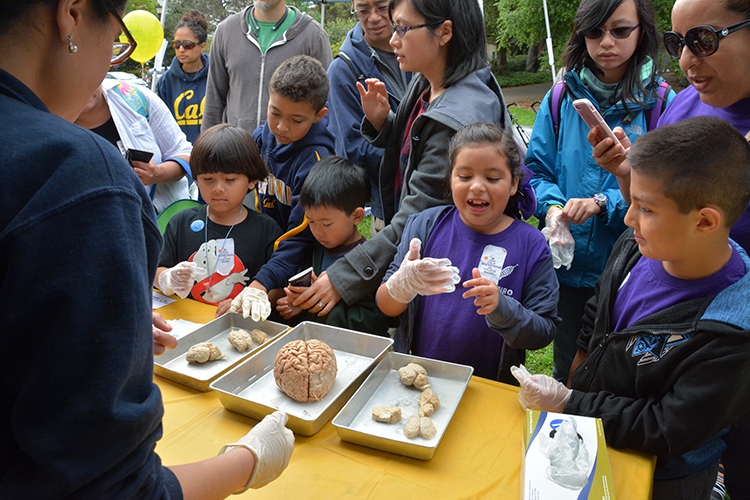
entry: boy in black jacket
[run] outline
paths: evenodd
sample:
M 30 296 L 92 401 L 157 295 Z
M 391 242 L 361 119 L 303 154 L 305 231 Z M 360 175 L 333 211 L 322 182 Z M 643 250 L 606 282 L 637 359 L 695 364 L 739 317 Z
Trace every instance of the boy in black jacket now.
M 624 222 L 631 228 L 620 237 L 585 311 L 578 352 L 571 371 L 570 390 L 550 377 L 516 370 L 522 389 L 518 397 L 524 407 L 601 418 L 609 446 L 641 450 L 657 456 L 653 498 L 709 498 L 724 445 L 721 436 L 750 409 L 750 308 L 746 297 L 750 296 L 750 258 L 729 237 L 729 230 L 747 208 L 750 197 L 750 148 L 740 133 L 726 121 L 711 117 L 696 117 L 655 130 L 638 139 L 628 154 L 631 165 L 631 204 Z

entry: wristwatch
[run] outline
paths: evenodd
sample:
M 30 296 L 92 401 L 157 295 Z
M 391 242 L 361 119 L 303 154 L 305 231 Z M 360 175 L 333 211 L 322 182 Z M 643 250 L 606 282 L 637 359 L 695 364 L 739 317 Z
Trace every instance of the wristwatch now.
M 598 193 L 593 195 L 593 199 L 600 208 L 600 214 L 606 214 L 607 209 L 608 197 L 602 193 Z

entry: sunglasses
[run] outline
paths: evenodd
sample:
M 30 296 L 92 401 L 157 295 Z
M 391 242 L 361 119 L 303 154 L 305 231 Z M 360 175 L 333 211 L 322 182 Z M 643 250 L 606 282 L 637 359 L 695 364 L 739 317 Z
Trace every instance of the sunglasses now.
M 185 50 L 190 50 L 199 44 L 197 42 L 187 41 L 174 40 L 172 43 L 175 50 L 178 50 L 181 46 L 185 48 Z
M 122 33 L 124 33 L 128 41 L 124 42 L 119 41 L 119 36 L 113 43 L 113 50 L 110 65 L 112 66 L 120 64 L 128 59 L 136 49 L 137 45 L 135 40 L 125 24 L 121 16 L 113 6 L 108 6 L 108 12 L 116 18 L 122 29 Z
M 640 25 L 633 26 L 622 26 L 610 29 L 597 28 L 589 30 L 583 33 L 584 37 L 588 39 L 594 40 L 602 38 L 606 32 L 609 32 L 612 37 L 616 39 L 627 39 L 633 31 L 637 29 Z
M 674 59 L 680 59 L 683 47 L 687 46 L 692 53 L 699 57 L 706 57 L 716 53 L 719 47 L 719 40 L 743 28 L 750 26 L 750 19 L 719 30 L 718 31 L 709 26 L 700 26 L 689 29 L 686 33 L 684 38 L 678 33 L 671 31 L 664 33 L 663 38 L 665 47 L 669 55 Z

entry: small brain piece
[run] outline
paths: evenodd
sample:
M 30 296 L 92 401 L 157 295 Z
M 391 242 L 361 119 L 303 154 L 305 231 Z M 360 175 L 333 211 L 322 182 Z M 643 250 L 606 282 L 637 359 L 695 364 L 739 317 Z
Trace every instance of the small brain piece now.
M 195 345 L 190 348 L 187 353 L 186 358 L 188 362 L 201 364 L 206 362 L 224 358 L 225 356 L 218 347 L 209 342 L 204 342 Z
M 420 417 L 419 420 L 419 432 L 422 437 L 426 439 L 429 439 L 435 436 L 437 432 L 435 427 L 432 421 L 429 417 Z
M 277 386 L 287 395 L 299 402 L 313 402 L 322 399 L 330 390 L 335 380 L 337 373 L 336 357 L 332 349 L 325 343 L 316 339 L 306 341 L 302 340 L 296 340 L 288 343 L 281 348 L 277 354 L 274 365 L 274 376 Z
M 414 363 L 410 363 L 398 370 L 401 381 L 406 385 L 413 385 L 418 389 L 422 390 L 429 387 L 428 379 L 426 370 L 421 365 Z
M 259 345 L 264 343 L 268 341 L 269 337 L 266 332 L 263 331 L 259 329 L 253 329 L 251 333 L 252 341 Z
M 414 439 L 419 435 L 420 431 L 420 417 L 415 417 L 410 418 L 406 423 L 403 430 L 405 436 L 410 439 Z
M 383 406 L 379 406 L 372 409 L 372 417 L 375 421 L 385 423 L 394 423 L 398 422 L 401 418 L 401 408 L 393 406 L 387 407 Z
M 229 333 L 227 338 L 230 344 L 238 351 L 242 353 L 248 351 L 252 349 L 252 341 L 251 334 L 246 331 L 242 329 L 233 330 Z
M 420 417 L 424 417 L 433 413 L 440 405 L 439 399 L 433 390 L 429 389 L 425 389 L 420 396 L 419 401 L 419 408 L 418 413 Z

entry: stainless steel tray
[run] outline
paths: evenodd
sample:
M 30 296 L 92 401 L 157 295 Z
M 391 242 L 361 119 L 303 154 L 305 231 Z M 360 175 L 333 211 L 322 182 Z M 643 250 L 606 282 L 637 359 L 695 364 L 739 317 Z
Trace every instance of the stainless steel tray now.
M 285 411 L 289 417 L 287 426 L 298 434 L 308 436 L 315 434 L 333 417 L 362 382 L 375 365 L 390 349 L 393 343 L 392 339 L 310 322 L 303 322 L 276 339 L 271 345 L 251 357 L 212 383 L 210 387 L 216 391 L 222 404 L 229 409 L 258 420 L 278 409 Z M 273 373 L 275 358 L 281 347 L 292 341 L 318 339 L 329 345 L 335 354 L 337 362 L 337 376 L 331 389 L 321 400 L 309 403 L 298 402 L 284 394 L 276 385 Z
M 473 367 L 413 356 L 394 352 L 390 352 L 377 366 L 358 390 L 334 419 L 332 423 L 342 440 L 418 459 L 427 460 L 432 458 L 464 393 L 473 372 Z M 400 380 L 397 370 L 412 361 L 423 366 L 427 371 L 430 385 L 440 400 L 440 407 L 430 416 L 437 430 L 437 435 L 427 440 L 420 436 L 414 439 L 407 438 L 402 431 L 407 420 L 413 416 L 418 416 L 418 402 L 421 391 L 413 387 L 404 385 Z M 399 406 L 402 410 L 402 419 L 394 424 L 387 424 L 374 421 L 371 414 L 372 409 L 377 406 Z
M 178 346 L 173 350 L 168 350 L 162 355 L 154 358 L 154 373 L 158 375 L 203 392 L 210 391 L 209 385 L 212 381 L 247 357 L 271 344 L 274 338 L 290 328 L 285 325 L 269 321 L 254 322 L 251 318 L 243 318 L 242 314 L 232 313 L 227 313 L 179 339 Z M 232 328 L 241 328 L 250 331 L 257 328 L 266 332 L 270 340 L 261 345 L 253 344 L 253 349 L 240 353 L 228 342 L 227 337 Z M 187 363 L 186 354 L 190 347 L 201 342 L 210 342 L 218 347 L 227 356 L 220 360 L 210 361 L 203 364 Z

